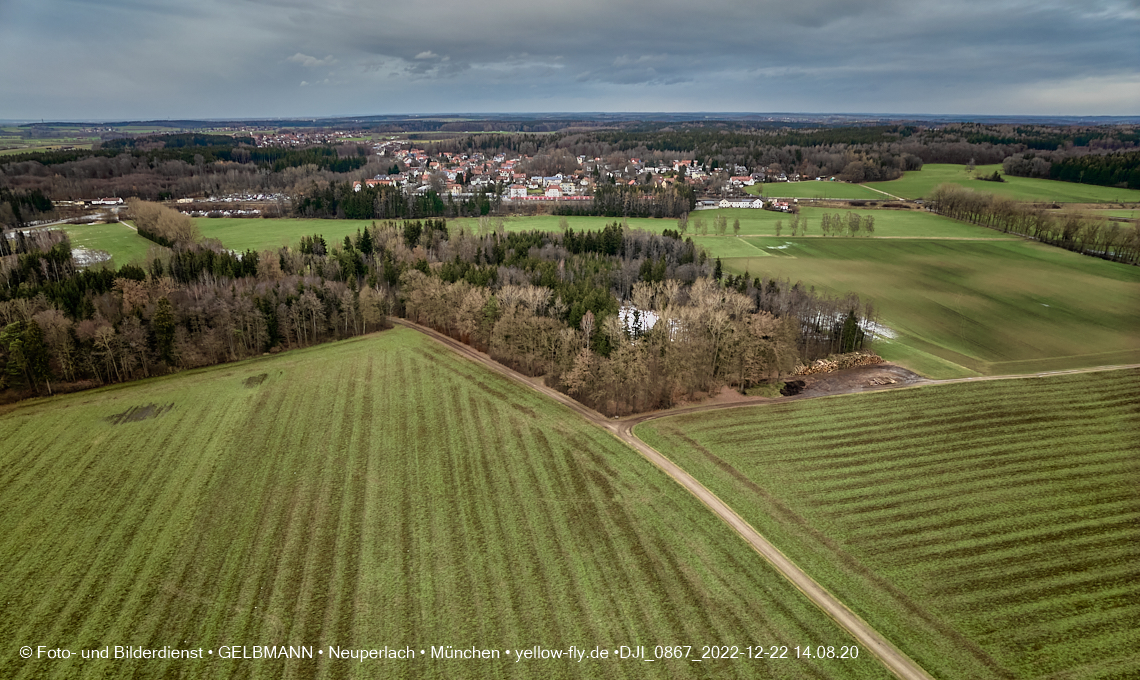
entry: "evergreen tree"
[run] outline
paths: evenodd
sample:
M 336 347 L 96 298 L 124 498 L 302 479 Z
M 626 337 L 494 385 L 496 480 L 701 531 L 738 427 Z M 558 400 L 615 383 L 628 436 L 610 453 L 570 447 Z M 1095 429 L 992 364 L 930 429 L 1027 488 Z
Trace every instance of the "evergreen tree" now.
M 176 324 L 170 300 L 164 296 L 158 300 L 155 314 L 151 322 L 160 358 L 167 363 L 173 363 L 173 343 L 175 334 Z

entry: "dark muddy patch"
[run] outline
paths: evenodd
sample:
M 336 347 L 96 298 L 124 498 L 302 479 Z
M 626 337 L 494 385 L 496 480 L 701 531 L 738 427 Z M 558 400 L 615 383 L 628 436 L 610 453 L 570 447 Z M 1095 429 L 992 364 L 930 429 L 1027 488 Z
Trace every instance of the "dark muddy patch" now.
M 172 409 L 175 404 L 171 403 L 163 406 L 152 403 L 144 406 L 138 406 L 132 407 L 123 412 L 106 417 L 104 420 L 115 425 L 119 425 L 131 422 L 138 422 L 153 418 L 156 418 Z
M 780 390 L 780 394 L 784 396 L 792 396 L 800 394 L 806 386 L 805 380 L 791 380 L 786 382 Z
M 269 376 L 265 373 L 248 377 L 243 381 L 243 385 L 248 388 L 256 387 L 262 384 Z

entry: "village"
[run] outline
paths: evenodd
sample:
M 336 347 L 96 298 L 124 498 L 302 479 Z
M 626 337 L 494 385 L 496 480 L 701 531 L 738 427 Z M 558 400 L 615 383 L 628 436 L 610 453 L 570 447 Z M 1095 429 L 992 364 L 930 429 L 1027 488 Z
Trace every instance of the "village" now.
M 353 182 L 353 190 L 358 191 L 365 187 L 391 186 L 415 193 L 434 192 L 459 199 L 470 198 L 480 193 L 497 192 L 504 203 L 518 202 L 591 201 L 595 184 L 602 183 L 661 188 L 680 183 L 692 185 L 699 197 L 697 209 L 748 208 L 790 211 L 795 203 L 762 198 L 762 191 L 744 191 L 748 187 L 769 183 L 802 181 L 800 174 L 786 174 L 779 168 L 760 167 L 753 169 L 738 165 L 728 168 L 711 168 L 693 159 L 647 162 L 635 157 L 618 162 L 611 158 L 576 156 L 577 169 L 548 176 L 529 174 L 525 171 L 534 159 L 529 156 L 486 155 L 478 153 L 439 152 L 437 156 L 403 141 L 388 141 L 372 145 L 375 154 L 395 160 L 390 173 Z M 833 178 L 815 178 L 821 181 L 837 181 Z

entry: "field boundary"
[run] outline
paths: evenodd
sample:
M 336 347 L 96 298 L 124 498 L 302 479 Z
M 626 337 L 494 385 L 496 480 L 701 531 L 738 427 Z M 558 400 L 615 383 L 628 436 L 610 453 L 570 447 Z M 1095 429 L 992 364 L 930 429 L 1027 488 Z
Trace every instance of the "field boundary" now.
M 737 532 L 758 553 L 820 609 L 878 658 L 894 675 L 904 680 L 934 680 L 927 672 L 809 576 L 750 525 L 730 507 L 683 469 L 634 435 L 632 426 L 640 421 L 633 419 L 611 421 L 567 396 L 545 386 L 536 384 L 520 374 L 500 364 L 477 350 L 435 331 L 405 319 L 393 318 L 394 323 L 422 333 L 485 367 L 518 383 L 526 386 L 569 407 L 592 423 L 604 428 L 643 456 L 693 495 Z M 673 413 L 662 413 L 655 417 L 662 417 Z

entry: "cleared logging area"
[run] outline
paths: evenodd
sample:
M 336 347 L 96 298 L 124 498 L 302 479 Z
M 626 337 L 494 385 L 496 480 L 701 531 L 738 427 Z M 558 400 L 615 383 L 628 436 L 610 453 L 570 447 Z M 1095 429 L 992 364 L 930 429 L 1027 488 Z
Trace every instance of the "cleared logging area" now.
M 556 403 L 472 364 L 413 331 L 398 329 L 338 343 L 19 406 L 0 415 L 0 602 L 0 634 L 14 645 L 188 647 L 232 645 L 310 645 L 327 648 L 324 656 L 294 661 L 52 661 L 0 656 L 0 678 L 129 675 L 136 677 L 684 677 L 881 678 L 887 675 L 875 658 L 626 662 L 411 660 L 329 661 L 327 647 L 364 648 L 446 645 L 462 648 L 578 647 L 673 644 L 849 645 L 852 640 L 771 569 L 731 529 L 636 452 Z
M 665 418 L 637 426 L 636 434 L 693 474 L 821 583 L 937 678 L 1122 678 L 1140 675 L 1140 552 L 1140 430 L 1140 370 L 948 385 Z

